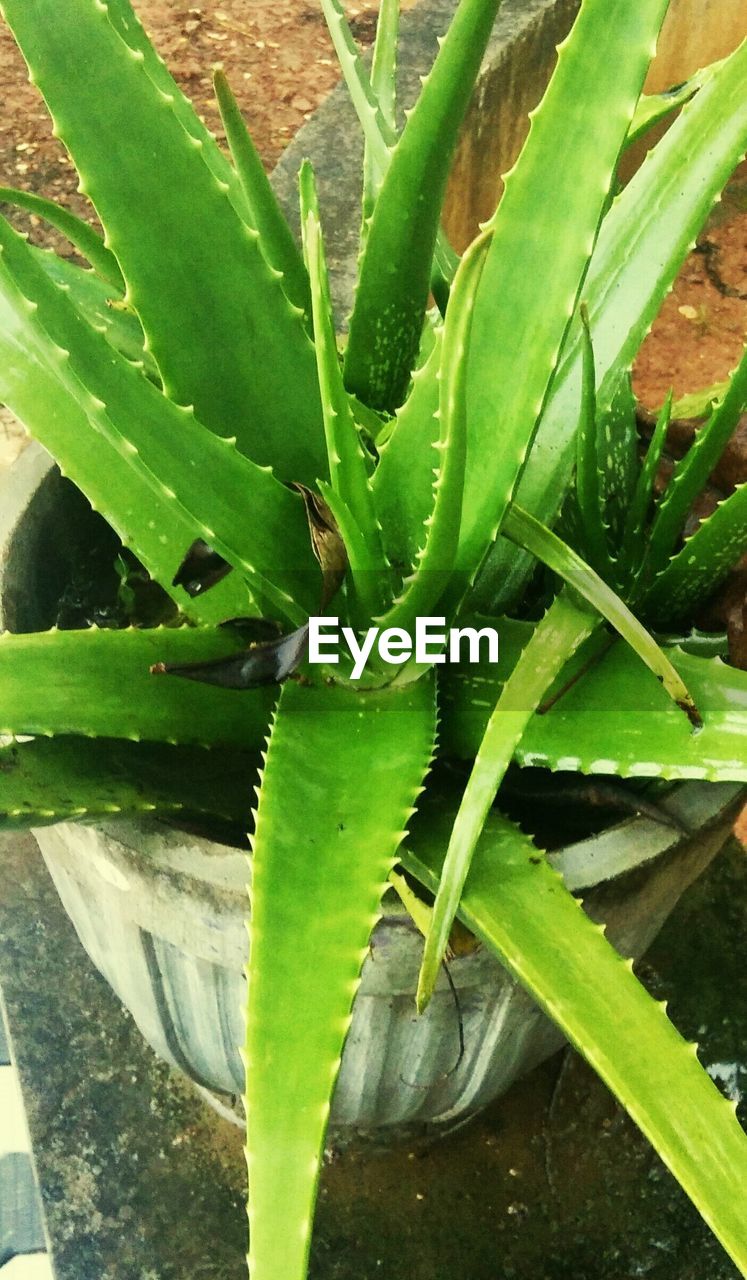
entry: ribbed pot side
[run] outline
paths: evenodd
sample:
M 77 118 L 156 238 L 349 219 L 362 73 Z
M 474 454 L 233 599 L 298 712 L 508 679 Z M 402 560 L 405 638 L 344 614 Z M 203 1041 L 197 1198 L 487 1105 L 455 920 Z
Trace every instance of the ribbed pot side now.
M 157 1053 L 209 1090 L 234 1096 L 242 1091 L 243 1069 L 237 1046 L 243 1041 L 248 861 L 242 852 L 166 829 L 154 822 L 120 820 L 96 827 L 64 823 L 35 832 L 62 901 L 88 954 L 132 1013 L 142 1033 Z M 332 1125 L 348 1134 L 406 1137 L 448 1128 L 473 1114 L 563 1043 L 559 1032 L 483 947 L 448 964 L 453 990 L 443 974 L 426 1015 L 416 1017 L 413 998 L 423 942 L 396 901 L 387 901 L 383 917 L 372 936 L 333 1104 Z M 564 850 L 554 860 L 567 865 L 591 915 L 606 921 L 608 938 L 627 954 L 640 957 L 687 885 L 707 866 L 727 837 L 739 788 L 690 783 L 670 803 L 676 813 L 703 824 L 695 837 L 681 840 L 660 825 L 636 819 L 617 830 L 637 867 L 595 884 L 608 868 L 603 849 L 612 846 L 610 833 Z

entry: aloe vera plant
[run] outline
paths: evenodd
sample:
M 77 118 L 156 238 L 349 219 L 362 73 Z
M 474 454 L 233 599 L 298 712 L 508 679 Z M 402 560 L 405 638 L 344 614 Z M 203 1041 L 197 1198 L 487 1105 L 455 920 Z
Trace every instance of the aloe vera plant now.
M 103 226 L 103 237 L 46 201 L 2 189 L 65 232 L 92 266 L 88 272 L 31 247 L 0 219 L 0 394 L 178 606 L 183 625 L 0 636 L 0 732 L 15 741 L 3 749 L 0 818 L 7 827 L 130 811 L 209 814 L 247 829 L 253 849 L 245 1058 L 251 1280 L 304 1280 L 326 1122 L 362 961 L 397 859 L 435 900 L 417 911 L 427 933 L 417 1003 L 427 1004 L 456 912 L 534 995 L 630 1110 L 746 1276 L 747 1143 L 732 1112 L 659 1008 L 518 829 L 500 814 L 495 797 L 510 762 L 629 777 L 747 782 L 747 675 L 725 665 L 703 640 L 682 647 L 656 638 L 687 618 L 747 548 L 746 489 L 738 490 L 683 544 L 683 523 L 747 400 L 745 358 L 659 503 L 652 487 L 670 411 L 665 405 L 646 457 L 639 463 L 629 365 L 696 232 L 747 144 L 747 45 L 702 73 L 672 99 L 640 98 L 667 0 L 584 1 L 499 205 L 459 261 L 439 224 L 450 159 L 497 9 L 496 0 L 462 0 L 418 101 L 399 129 L 395 87 L 397 4 L 385 0 L 370 77 L 334 0 L 322 3 L 366 139 L 359 278 L 343 360 L 337 346 L 314 173 L 306 164 L 300 178 L 302 246 L 293 240 L 224 76 L 215 81 L 231 155 L 224 155 L 169 76 L 126 0 L 3 0 L 2 9 Z M 412 654 L 406 642 L 422 617 L 495 628 L 500 660 L 461 667 L 438 648 Z M 400 647 L 390 662 L 372 650 L 360 674 L 344 656 L 311 662 L 309 617 L 334 616 L 359 646 L 371 628 L 387 628 Z M 615 194 L 617 160 L 630 141 L 676 105 L 683 110 L 628 186 Z M 470 762 L 467 785 L 446 797 L 428 779 L 433 756 Z M 542 602 L 526 594 L 527 564 L 546 565 L 555 585 Z

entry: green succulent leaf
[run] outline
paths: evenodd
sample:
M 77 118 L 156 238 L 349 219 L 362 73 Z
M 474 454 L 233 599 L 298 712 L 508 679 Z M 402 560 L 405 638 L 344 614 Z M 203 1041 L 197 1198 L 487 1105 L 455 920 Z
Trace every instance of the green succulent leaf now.
M 654 490 L 657 473 L 666 441 L 671 418 L 672 395 L 670 391 L 658 415 L 654 431 L 646 452 L 627 515 L 623 533 L 619 572 L 621 580 L 627 583 L 629 576 L 640 571 L 645 556 L 647 527 L 654 502 Z
M 581 314 L 583 341 L 581 401 L 577 437 L 576 468 L 576 494 L 583 536 L 584 547 L 590 564 L 604 577 L 609 577 L 613 569 L 609 550 L 607 529 L 605 525 L 600 477 L 599 438 L 594 357 L 586 310 L 582 305 Z
M 430 287 L 433 258 L 446 183 L 461 121 L 466 110 L 498 8 L 498 0 L 461 0 L 429 76 L 424 79 L 422 91 L 391 156 L 367 233 L 345 357 L 345 382 L 349 389 L 375 407 L 392 411 L 404 400 L 418 348 Z
M 618 556 L 626 518 L 633 496 L 639 472 L 636 400 L 632 390 L 630 371 L 624 371 L 612 396 L 610 405 L 598 415 L 598 459 L 601 502 L 612 556 Z
M 252 223 L 259 233 L 262 249 L 272 267 L 282 274 L 282 285 L 288 301 L 310 316 L 310 298 L 308 277 L 301 254 L 272 187 L 224 72 L 219 70 L 214 73 L 214 87 L 229 148 L 251 212 Z
M 258 463 L 275 465 L 282 477 L 312 483 L 324 470 L 324 448 L 313 352 L 299 315 L 287 301 L 280 282 L 265 260 L 257 232 L 243 223 L 229 199 L 230 184 L 218 180 L 204 157 L 204 140 L 185 129 L 183 100 L 153 81 L 142 42 L 132 47 L 122 39 L 105 3 L 72 0 L 61 10 L 55 0 L 4 0 L 3 11 L 81 177 L 81 188 L 92 200 L 127 284 L 127 300 L 139 316 L 167 394 L 180 405 L 193 405 L 200 421 L 220 435 L 236 437 L 241 449 Z M 87 70 L 70 93 L 70 67 L 84 64 Z M 116 9 L 120 25 L 129 7 L 119 0 Z
M 182 91 L 151 43 L 129 0 L 106 0 L 108 18 L 118 35 L 141 62 L 143 69 L 157 90 L 172 100 L 173 112 L 187 135 L 198 146 L 206 164 L 217 182 L 227 187 L 230 200 L 243 220 L 250 226 L 254 225 L 240 179 L 204 122 L 200 118 L 191 102 Z
M 612 400 L 622 372 L 629 368 L 635 355 L 713 203 L 747 148 L 747 102 L 743 91 L 747 72 L 747 41 L 715 69 L 615 201 L 603 221 L 583 290 L 589 313 L 598 379 L 600 412 Z M 517 492 L 517 501 L 545 524 L 552 525 L 568 491 L 574 462 L 581 372 L 581 322 L 575 320 L 566 340 L 555 380 Z M 532 568 L 531 558 L 518 556 L 510 544 L 501 539 L 493 550 L 473 600 L 474 607 L 498 611 L 509 609 L 520 597 Z M 561 208 L 556 187 L 552 201 L 545 200 L 548 169 L 539 176 L 537 200 L 548 209 Z M 610 67 L 599 73 L 598 85 L 606 91 Z M 525 349 L 515 332 L 507 350 Z M 567 140 L 556 143 L 565 167 Z M 546 277 L 540 270 L 537 288 L 544 286 Z M 475 452 L 480 460 L 492 443 Z M 494 416 L 487 421 L 486 431 L 493 431 Z M 601 118 L 607 108 L 601 105 L 594 120 Z M 547 244 L 556 247 L 552 233 Z
M 652 128 L 664 121 L 677 110 L 686 104 L 709 79 L 718 63 L 714 63 L 701 69 L 685 81 L 662 92 L 650 95 L 646 94 L 641 95 L 626 140 L 626 147 L 630 146 L 646 135 Z
M 442 358 L 443 326 L 439 325 L 433 330 L 425 330 L 432 338 L 432 346 L 421 367 L 414 371 L 410 394 L 397 413 L 391 433 L 380 449 L 379 459 L 372 481 L 377 513 L 382 527 L 382 535 L 389 560 L 402 578 L 414 570 L 422 543 L 423 528 L 433 509 L 433 484 L 442 425 L 439 420 L 440 391 L 438 374 Z
M 271 732 L 261 784 L 253 844 L 246 1060 L 250 1243 L 249 1264 L 252 1280 L 304 1280 L 319 1167 L 330 1102 L 359 974 L 389 875 L 431 758 L 436 728 L 433 679 L 425 678 L 401 691 L 366 693 L 331 687 L 284 686 Z M 313 1019 L 298 1016 L 302 1009 L 313 1009 Z
M 717 402 L 721 400 L 728 390 L 730 380 L 727 379 L 685 395 L 673 403 L 672 410 L 672 417 L 676 419 L 691 419 L 710 414 Z
M 466 389 L 468 356 L 475 296 L 491 239 L 489 233 L 475 241 L 464 256 L 455 277 L 444 327 L 441 364 L 438 377 L 440 438 L 434 445 L 438 451 L 439 464 L 433 485 L 431 510 L 425 520 L 426 534 L 424 545 L 417 554 L 415 571 L 392 606 L 380 621 L 381 627 L 401 627 L 412 633 L 418 617 L 430 614 L 450 587 L 458 547 L 466 461 L 467 427 Z
M 350 515 L 343 514 L 333 499 L 330 505 L 337 516 L 343 538 L 348 530 L 346 547 L 356 594 L 367 618 L 381 611 L 387 601 L 389 573 L 375 511 L 373 493 L 353 412 L 343 383 L 334 328 L 330 293 L 313 171 L 305 162 L 300 175 L 301 213 L 304 250 L 310 281 L 316 355 L 332 492 Z M 351 519 L 356 531 L 349 528 Z
M 612 625 L 659 680 L 668 694 L 696 727 L 701 725 L 701 716 L 680 675 L 661 648 L 614 591 L 565 543 L 519 507 L 513 504 L 504 523 L 505 534 L 534 555 L 555 572 Z
M 393 131 L 396 127 L 396 88 L 397 54 L 399 27 L 399 0 L 383 0 L 379 10 L 371 67 L 371 87 L 383 116 Z
M 396 79 L 400 0 L 382 0 L 379 10 L 371 68 L 370 82 L 373 98 L 377 103 L 382 117 L 392 136 L 396 136 Z M 379 144 L 374 144 L 373 151 L 370 136 L 364 136 L 363 188 L 362 207 L 364 235 L 367 221 L 371 216 L 381 182 L 381 168 L 376 159 Z
M 656 579 L 647 593 L 643 605 L 647 616 L 669 628 L 692 612 L 693 600 L 706 600 L 718 587 L 747 549 L 747 484 L 743 484 L 729 497 L 720 503 L 711 516 L 705 519 Z
M 76 308 L 92 327 L 104 335 L 112 347 L 132 363 L 140 366 L 151 382 L 160 387 L 160 380 L 155 362 L 144 347 L 144 335 L 136 315 L 124 304 L 122 292 L 108 285 L 92 272 L 56 255 L 53 251 L 29 246 L 33 257 L 46 274 L 66 293 Z
M 607 403 L 621 370 L 629 367 L 702 223 L 747 145 L 747 101 L 744 94 L 744 76 L 747 69 L 747 40 L 736 51 L 715 68 L 704 86 L 683 109 L 680 116 L 636 173 L 603 223 L 586 286 L 595 352 L 599 364 L 602 403 Z M 610 291 L 614 289 L 619 300 L 625 299 L 624 305 L 609 306 Z M 632 270 L 647 277 L 633 285 Z M 656 216 L 652 208 L 654 198 L 660 202 Z M 661 218 L 661 207 L 668 209 L 666 219 Z
M 368 193 L 377 194 L 387 170 L 398 137 L 396 128 L 380 105 L 374 87 L 364 68 L 340 0 L 321 0 L 321 5 L 349 94 L 363 132 L 365 160 L 368 178 L 364 175 Z M 444 299 L 448 298 L 449 283 L 454 273 L 458 260 L 443 230 L 438 230 L 432 277 L 433 288 Z M 361 235 L 361 251 L 365 248 L 370 222 L 369 215 L 364 217 Z
M 389 164 L 391 148 L 396 144 L 397 136 L 395 126 L 386 115 L 360 57 L 359 51 L 349 26 L 340 0 L 321 0 L 321 7 L 350 97 L 363 132 L 370 170 L 377 188 Z
M 243 651 L 240 633 L 225 627 L 110 631 L 55 632 L 0 636 L 0 733 L 116 737 L 259 750 L 265 737 L 277 691 L 270 687 L 243 693 L 191 682 L 155 678 L 148 673 L 153 664 L 177 665 L 223 658 Z M 714 645 L 697 638 L 695 654 L 674 646 L 666 650 L 701 709 L 705 725 L 697 734 L 629 647 L 598 634 L 601 648 L 579 653 L 547 693 L 548 712 L 532 716 L 514 756 L 520 763 L 629 777 L 695 778 L 716 781 L 747 781 L 744 741 L 747 730 L 747 675 L 710 656 Z M 440 682 L 441 745 L 444 755 L 474 760 L 502 688 L 531 637 L 534 624 L 508 619 L 481 619 L 479 624 L 496 626 L 501 640 L 499 665 L 444 666 Z M 122 687 L 131 692 L 127 700 L 120 697 Z
M 610 6 L 603 0 L 586 0 L 568 38 L 561 46 L 557 65 L 544 99 L 533 115 L 528 139 L 513 170 L 506 176 L 504 192 L 492 222 L 494 235 L 478 294 L 470 366 L 470 433 L 466 492 L 459 565 L 474 577 L 497 533 L 525 461 L 544 406 L 568 326 L 583 285 L 619 155 L 666 8 L 665 0 L 647 0 L 634 6 Z M 572 431 L 578 420 L 578 395 L 572 406 Z M 521 378 L 516 377 L 516 351 L 521 352 Z
M 92 226 L 63 207 L 34 193 L 0 186 L 0 202 L 8 203 L 25 210 L 42 219 L 67 238 L 74 247 L 91 265 L 103 280 L 117 290 L 124 291 L 125 284 L 115 256 L 105 245 L 101 236 Z
M 154 490 L 142 474 L 133 472 L 125 455 L 119 454 L 103 436 L 91 430 L 90 416 L 63 380 L 60 353 L 40 334 L 33 309 L 24 295 L 19 293 L 0 261 L 0 398 L 47 448 L 62 461 L 64 471 L 77 483 L 94 507 L 105 515 L 127 546 L 137 547 L 138 555 L 153 577 L 162 582 L 180 605 L 199 617 L 214 621 L 246 612 L 252 599 L 243 583 L 234 575 L 207 597 L 194 602 L 169 585 L 185 550 L 195 538 L 195 526 L 165 494 Z M 137 510 L 148 512 L 148 519 L 136 521 L 131 514 Z
M 501 691 L 478 749 L 473 767 L 462 797 L 449 839 L 421 965 L 416 998 L 418 1010 L 422 1012 L 431 997 L 478 839 L 499 787 L 528 723 L 548 690 L 567 662 L 598 626 L 598 618 L 588 607 L 576 605 L 567 592 L 561 592 L 538 624 Z
M 656 512 L 642 575 L 658 573 L 664 567 L 675 546 L 684 525 L 687 514 L 696 498 L 705 486 L 736 426 L 747 402 L 747 347 L 732 377 L 719 404 L 713 410 L 707 423 L 700 427 L 688 452 L 675 466 L 673 474 Z
M 159 742 L 258 749 L 263 741 L 277 693 L 276 688 L 263 688 L 244 693 L 185 681 L 157 678 L 149 670 L 158 663 L 177 665 L 226 657 L 244 649 L 239 635 L 229 628 L 158 628 L 148 629 L 57 631 L 19 635 L 0 632 L 0 736 L 79 734 L 83 737 L 125 738 Z
M 632 962 L 621 958 L 604 936 L 604 929 L 590 920 L 530 840 L 499 814 L 491 813 L 479 842 L 462 898 L 460 917 L 546 1011 L 615 1094 L 676 1177 L 742 1272 L 747 1272 L 743 1198 L 735 1189 L 747 1184 L 747 1139 L 735 1116 L 736 1103 L 725 1100 L 698 1061 L 697 1047 L 684 1041 L 666 1017 L 665 1007 L 651 998 L 632 972 Z M 453 818 L 454 804 L 430 800 L 421 818 L 415 822 L 402 855 L 407 868 L 434 891 L 441 873 L 441 856 Z
M 257 764 L 257 757 L 234 750 L 179 747 L 157 744 L 62 736 L 52 739 L 41 738 L 0 747 L 0 831 L 38 827 L 62 821 L 102 819 L 121 813 L 136 813 L 177 818 L 210 817 L 246 827 L 251 813 L 246 784 Z
M 171 403 L 134 367 L 113 352 L 105 337 L 86 323 L 63 291 L 54 286 L 22 239 L 0 218 L 0 292 L 5 318 L 0 340 L 8 355 L 0 370 L 0 395 L 28 428 L 53 454 L 93 503 L 114 524 L 125 542 L 140 556 L 153 576 L 168 590 L 187 549 L 201 537 L 249 578 L 256 601 L 270 600 L 281 615 L 301 623 L 316 599 L 318 576 L 311 552 L 301 500 L 266 471 L 241 455 L 231 442 L 220 440 L 195 419 L 194 414 Z M 250 593 L 239 583 L 227 588 L 238 607 L 222 617 L 246 613 Z M 83 416 L 87 425 L 76 433 L 74 425 Z M 49 397 L 60 401 L 49 413 Z M 305 605 L 294 603 L 296 593 Z M 196 615 L 206 616 L 200 604 Z
M 355 396 L 350 395 L 349 399 L 355 420 L 361 430 L 366 434 L 371 445 L 376 447 L 386 439 L 390 433 L 392 420 L 391 416 L 379 413 L 375 410 L 370 408 Z M 373 470 L 374 459 L 372 452 L 367 458 L 367 465 Z
M 727 660 L 729 651 L 728 638 L 726 632 L 708 632 L 692 626 L 680 633 L 659 634 L 659 640 L 664 646 L 670 649 L 676 648 L 688 653 L 703 657 L 719 657 Z
M 747 730 L 747 673 L 730 668 L 717 657 L 701 657 L 673 647 L 665 652 L 702 713 L 703 727 L 694 733 L 687 719 L 626 643 L 616 642 L 589 654 L 582 650 L 575 663 L 569 663 L 556 684 L 548 690 L 544 712 L 531 718 L 514 756 L 521 765 L 630 777 L 746 782 L 747 758 L 743 747 Z M 440 738 L 444 752 L 468 761 L 475 758 L 501 689 L 531 635 L 532 624 L 506 619 L 494 621 L 501 639 L 499 666 L 481 664 L 479 668 L 447 667 L 440 682 Z

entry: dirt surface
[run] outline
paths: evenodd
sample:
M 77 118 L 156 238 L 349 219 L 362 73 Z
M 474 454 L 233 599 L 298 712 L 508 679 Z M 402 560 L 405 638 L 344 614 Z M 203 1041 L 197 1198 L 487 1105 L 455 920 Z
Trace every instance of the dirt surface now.
M 694 252 L 688 257 L 673 291 L 665 301 L 651 334 L 644 344 L 637 363 L 635 385 L 638 396 L 648 408 L 660 407 L 671 386 L 675 399 L 725 379 L 738 362 L 747 334 L 747 166 L 743 165 L 728 186 Z
M 169 0 L 143 0 L 135 6 L 153 42 L 211 130 L 224 142 L 224 136 L 212 93 L 211 70 L 223 67 L 244 112 L 267 168 L 273 167 L 288 142 L 336 83 L 338 75 L 334 53 L 317 0 L 230 0 L 191 6 Z M 77 176 L 62 146 L 51 136 L 49 118 L 35 89 L 28 82 L 23 60 L 6 26 L 0 23 L 0 97 L 4 103 L 0 123 L 0 183 L 36 191 L 67 204 L 81 216 L 91 217 L 90 205 L 77 191 Z M 360 44 L 370 44 L 375 28 L 377 6 L 346 2 L 345 9 Z M 38 221 L 13 213 L 13 222 L 39 239 Z M 63 253 L 71 252 L 63 240 L 42 231 L 41 236 Z
M 218 65 L 224 69 L 237 96 L 268 169 L 274 165 L 287 143 L 338 81 L 336 61 L 317 0 L 208 0 L 192 7 L 170 0 L 141 0 L 135 6 L 155 44 L 183 88 L 221 141 L 225 140 L 212 94 L 211 70 Z M 649 408 L 661 403 L 672 385 L 676 397 L 724 379 L 737 360 L 747 329 L 747 168 L 743 167 L 695 253 L 691 255 L 638 361 L 636 391 Z M 91 206 L 78 192 L 75 172 L 62 147 L 51 135 L 48 117 L 36 91 L 28 84 L 22 59 L 6 27 L 0 27 L 0 95 L 4 103 L 0 125 L 0 184 L 27 188 L 59 200 L 93 221 Z M 371 43 L 378 4 L 346 1 L 345 7 L 354 32 L 363 47 Z M 64 254 L 72 253 L 68 244 L 31 217 L 12 210 L 13 223 Z

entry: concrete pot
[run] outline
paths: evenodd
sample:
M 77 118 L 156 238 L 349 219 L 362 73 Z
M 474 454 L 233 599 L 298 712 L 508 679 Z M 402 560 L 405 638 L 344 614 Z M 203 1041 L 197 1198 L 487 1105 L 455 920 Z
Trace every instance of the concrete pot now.
M 64 905 L 89 956 L 125 1004 L 153 1049 L 230 1109 L 242 1088 L 243 1027 L 247 861 L 242 851 L 177 832 L 154 821 L 119 820 L 99 825 L 63 824 L 38 830 L 35 835 Z M 562 1044 L 562 1036 L 484 949 L 454 960 L 450 967 L 457 1003 L 444 977 L 424 1018 L 415 1017 L 413 996 L 423 942 L 395 900 L 386 902 L 383 917 L 373 934 L 332 1108 L 333 1141 L 357 1136 L 410 1139 L 445 1131 L 464 1121 Z M 642 819 L 632 820 L 552 855 L 573 890 L 582 890 L 587 911 L 608 923 L 608 936 L 625 954 L 641 956 L 685 888 L 707 866 L 726 839 L 742 787 L 691 783 L 681 786 L 665 803 L 697 835 L 683 840 L 670 828 Z M 54 598 L 79 547 L 96 534 L 84 502 L 37 445 L 29 446 L 0 488 L 0 623 L 7 630 L 35 630 L 51 624 Z M 458 1068 L 460 1017 L 465 1048 Z M 55 564 L 51 573 L 49 548 L 54 547 Z

